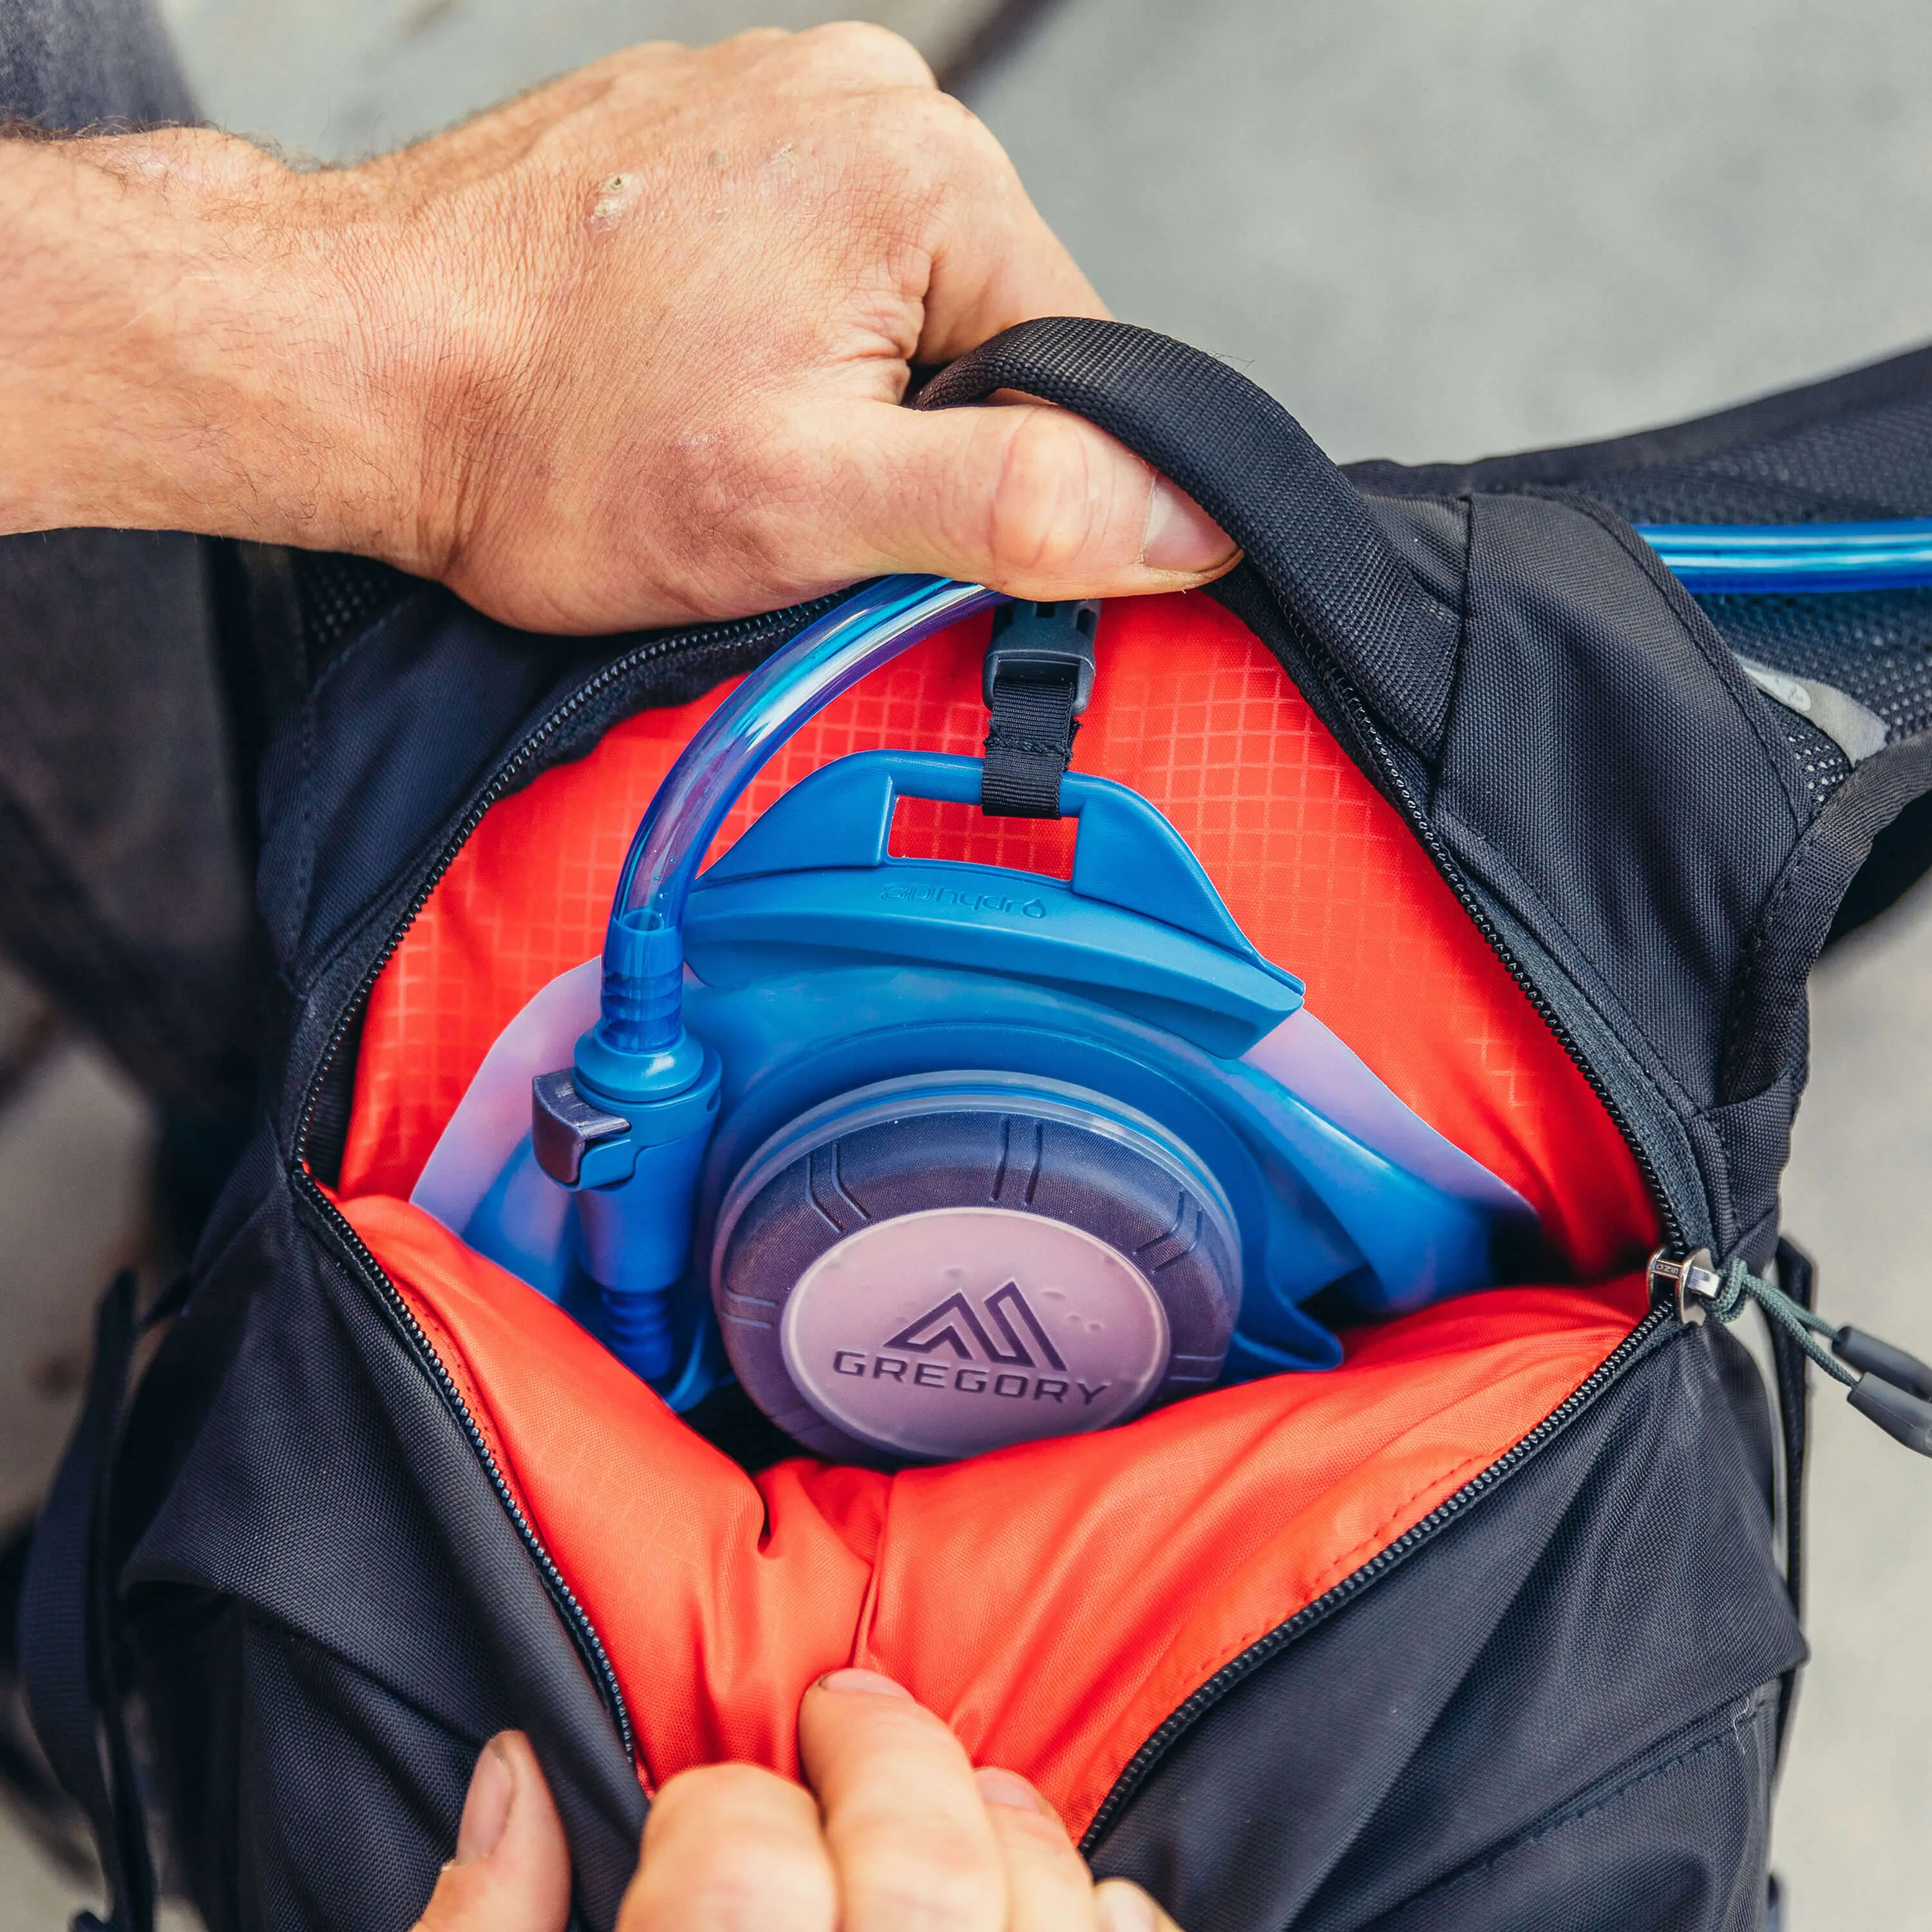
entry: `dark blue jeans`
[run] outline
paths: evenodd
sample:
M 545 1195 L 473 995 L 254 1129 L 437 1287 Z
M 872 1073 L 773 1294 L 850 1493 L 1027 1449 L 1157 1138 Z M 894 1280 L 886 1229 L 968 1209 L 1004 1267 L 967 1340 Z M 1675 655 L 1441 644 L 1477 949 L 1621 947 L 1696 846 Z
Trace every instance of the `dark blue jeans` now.
M 237 693 L 218 618 L 227 559 L 220 548 L 191 535 L 70 530 L 0 539 L 0 950 L 77 1023 L 96 1034 L 173 1118 L 220 1118 L 247 1106 L 254 1004 L 244 818 L 238 800 Z M 70 132 L 193 119 L 194 103 L 151 0 L 0 0 L 0 124 Z

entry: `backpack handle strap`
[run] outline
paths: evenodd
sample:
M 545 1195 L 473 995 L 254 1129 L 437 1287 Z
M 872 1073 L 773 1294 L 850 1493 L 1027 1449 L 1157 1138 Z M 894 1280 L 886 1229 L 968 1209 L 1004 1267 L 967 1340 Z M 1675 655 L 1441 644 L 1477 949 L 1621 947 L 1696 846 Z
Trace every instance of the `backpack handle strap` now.
M 1238 542 L 1279 602 L 1333 664 L 1411 745 L 1426 752 L 1440 740 L 1451 688 L 1460 618 L 1426 591 L 1351 483 L 1283 407 L 1250 380 L 1211 356 L 1148 329 L 1088 318 L 1051 317 L 1010 328 L 949 365 L 923 387 L 914 406 L 926 410 L 978 404 L 999 390 L 1013 390 L 1073 410 L 1106 431 L 1186 491 Z

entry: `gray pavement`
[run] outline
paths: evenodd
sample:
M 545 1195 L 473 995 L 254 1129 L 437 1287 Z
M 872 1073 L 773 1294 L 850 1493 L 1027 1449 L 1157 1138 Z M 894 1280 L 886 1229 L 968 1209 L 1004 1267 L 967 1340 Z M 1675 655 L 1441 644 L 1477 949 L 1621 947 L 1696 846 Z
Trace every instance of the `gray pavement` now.
M 1628 430 L 1852 363 L 1932 335 L 1932 12 L 1899 1 L 1708 0 L 1696 9 L 1649 0 L 1596 9 L 1498 0 L 1065 0 L 969 97 L 1013 153 L 1036 199 L 1119 314 L 1185 337 L 1248 369 L 1338 456 L 1450 457 Z M 1932 1922 L 1916 1857 L 1932 1831 L 1932 1474 L 1824 1393 L 1819 1395 L 1812 1502 L 1812 1666 L 1785 1781 L 1775 1848 L 1799 1932 L 1877 1932 Z M 326 159 L 405 140 L 626 40 L 658 34 L 707 39 L 758 19 L 788 25 L 836 11 L 802 0 L 165 0 L 212 115 Z M 1932 898 L 1923 898 L 1829 961 L 1814 980 L 1814 1066 L 1786 1193 L 1791 1228 L 1819 1256 L 1831 1310 L 1925 1351 L 1932 1336 Z M 945 62 L 985 8 L 974 0 L 891 0 L 872 9 Z M 0 1932 L 44 1924 L 59 1895 L 0 1832 Z M 100 1279 L 95 1256 L 0 1280 L 0 1299 L 35 1284 L 44 1307 L 74 1309 Z M 0 1214 L 12 1256 L 33 1253 L 32 1189 L 9 1195 L 8 1130 L 0 1128 Z M 16 1448 L 0 1408 L 0 1488 L 32 1482 L 52 1432 L 37 1423 Z M 140 1130 L 124 1095 L 89 1100 L 123 1136 L 130 1171 Z M 52 1322 L 41 1355 L 69 1348 Z
M 1007 145 L 1038 202 L 1118 312 L 1222 355 L 1285 402 L 1334 456 L 1444 459 L 1623 431 L 1856 361 L 1932 335 L 1932 91 L 1919 83 L 1932 44 L 1932 11 L 1902 0 L 1820 7 L 1808 0 L 1622 0 L 1615 7 L 1560 6 L 1529 0 L 1063 0 L 1026 47 L 976 92 L 974 104 Z
M 1798 1930 L 1920 1927 L 1932 1922 L 1932 1898 L 1919 1858 L 1932 1825 L 1932 1468 L 1898 1448 L 1847 1408 L 1834 1388 L 1820 1388 L 1813 1408 L 1816 1445 L 1809 1496 L 1811 1666 L 1803 1691 L 1777 1822 L 1776 1856 L 1791 1882 Z M 1932 895 L 1922 890 L 1888 922 L 1846 943 L 1813 978 L 1813 1078 L 1797 1130 L 1785 1199 L 1790 1229 L 1819 1258 L 1825 1304 L 1834 1318 L 1932 1350 Z
M 706 44 L 753 26 L 797 28 L 860 14 L 907 35 L 938 68 L 948 65 L 992 10 L 991 0 L 884 0 L 850 10 L 811 0 L 160 0 L 183 49 L 205 113 L 237 131 L 266 136 L 292 151 L 333 161 L 388 150 L 620 47 L 654 38 Z

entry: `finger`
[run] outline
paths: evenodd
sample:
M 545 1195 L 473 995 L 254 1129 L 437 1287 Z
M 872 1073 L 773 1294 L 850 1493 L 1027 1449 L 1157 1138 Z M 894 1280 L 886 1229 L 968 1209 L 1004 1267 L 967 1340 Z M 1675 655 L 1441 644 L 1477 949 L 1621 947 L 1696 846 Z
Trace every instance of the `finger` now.
M 1044 316 L 1108 316 L 1108 310 L 1074 259 L 1034 208 L 1005 151 L 970 112 L 949 97 L 936 94 L 922 106 L 926 136 L 920 144 L 939 205 L 932 241 L 932 266 L 916 361 L 945 363 L 1017 322 Z
M 1115 1879 L 1105 1881 L 1096 1888 L 1095 1900 L 1100 1932 L 1180 1932 L 1174 1921 L 1142 1888 L 1127 1880 Z
M 826 482 L 814 498 L 812 540 L 830 575 L 840 568 L 855 577 L 895 570 L 927 572 L 986 583 L 1011 595 L 1042 599 L 1187 589 L 1221 573 L 1236 559 L 1234 544 L 1191 500 L 1103 432 L 1069 411 L 1028 404 L 922 412 L 884 406 L 841 412 L 840 434 L 806 430 L 806 446 Z
M 571 1885 L 569 1856 L 562 1826 L 530 1745 L 522 1733 L 507 1731 L 491 1739 L 480 1755 L 469 1786 L 453 1859 L 443 1868 L 416 1932 L 561 1932 L 568 1917 Z
M 1028 1780 L 1004 1768 L 982 1767 L 974 1776 L 1001 1858 L 1006 1882 L 1007 1932 L 1091 1932 L 1096 1924 L 1094 1888 L 1089 1870 L 1072 1844 L 1058 1815 Z
M 616 1932 L 832 1932 L 837 1922 L 837 1892 L 832 1862 L 821 1834 L 818 1807 L 802 1788 L 760 1767 L 727 1763 L 679 1774 L 662 1786 L 648 1815 L 640 1865 L 620 1907 Z
M 915 362 L 944 364 L 1018 322 L 1040 317 L 1068 316 L 1109 320 L 1111 312 L 1060 241 L 1028 208 L 1028 219 L 1012 222 L 1004 244 L 994 253 L 981 244 L 991 240 L 994 221 L 983 219 L 970 246 L 951 236 L 935 254 Z
M 1002 1932 L 1006 1917 L 1005 1879 L 998 1850 L 965 1752 L 946 1725 L 892 1681 L 867 1671 L 837 1671 L 806 1692 L 800 1718 L 800 1748 L 808 1780 L 818 1794 L 842 1903 L 840 1932 Z
M 890 29 L 867 22 L 850 20 L 828 22 L 787 36 L 782 52 L 789 82 L 794 88 L 832 87 L 866 89 L 901 87 L 933 89 L 937 85 L 931 66 L 911 43 Z

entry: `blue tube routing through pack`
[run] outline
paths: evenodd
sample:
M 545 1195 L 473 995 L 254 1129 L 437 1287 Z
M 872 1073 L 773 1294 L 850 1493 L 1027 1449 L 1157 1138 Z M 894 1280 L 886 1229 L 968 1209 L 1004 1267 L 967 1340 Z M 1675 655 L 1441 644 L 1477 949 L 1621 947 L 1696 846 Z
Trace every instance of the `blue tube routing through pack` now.
M 1796 594 L 1904 589 L 1932 586 L 1932 518 L 1791 525 L 1636 525 L 1636 531 L 1693 594 Z

